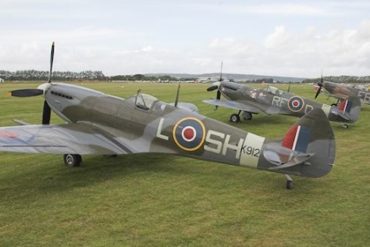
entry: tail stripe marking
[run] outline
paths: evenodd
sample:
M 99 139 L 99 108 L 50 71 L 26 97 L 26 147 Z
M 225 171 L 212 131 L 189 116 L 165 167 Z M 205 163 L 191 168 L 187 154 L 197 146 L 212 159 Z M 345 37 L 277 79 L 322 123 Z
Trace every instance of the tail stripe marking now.
M 294 145 L 293 150 L 306 153 L 310 139 L 310 129 L 306 127 L 300 125 L 297 131 L 296 138 Z
M 293 125 L 289 130 L 282 142 L 282 146 L 286 147 L 293 150 L 301 152 L 306 152 L 310 139 L 310 129 L 306 127 L 299 125 Z
M 338 107 L 338 110 L 342 112 L 348 112 L 349 114 L 352 104 L 352 102 L 347 100 L 341 100 Z

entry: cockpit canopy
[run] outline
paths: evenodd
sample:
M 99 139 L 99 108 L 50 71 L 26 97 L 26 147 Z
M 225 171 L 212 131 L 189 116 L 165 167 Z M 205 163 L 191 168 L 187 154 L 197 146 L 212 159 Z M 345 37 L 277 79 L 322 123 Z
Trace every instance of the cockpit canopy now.
M 277 88 L 272 86 L 268 86 L 268 87 L 264 89 L 264 91 L 275 95 L 283 95 L 285 92 Z
M 135 96 L 135 104 L 138 108 L 146 110 L 152 109 L 151 108 L 156 101 L 158 101 L 159 100 L 155 97 L 147 94 L 139 93 Z

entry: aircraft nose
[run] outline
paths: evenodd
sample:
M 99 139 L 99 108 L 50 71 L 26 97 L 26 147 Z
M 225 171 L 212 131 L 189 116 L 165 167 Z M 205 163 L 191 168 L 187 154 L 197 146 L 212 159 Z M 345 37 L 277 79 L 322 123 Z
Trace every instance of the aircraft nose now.
M 44 95 L 46 91 L 50 86 L 52 84 L 49 83 L 44 83 L 42 84 L 37 87 L 38 89 L 43 91 Z

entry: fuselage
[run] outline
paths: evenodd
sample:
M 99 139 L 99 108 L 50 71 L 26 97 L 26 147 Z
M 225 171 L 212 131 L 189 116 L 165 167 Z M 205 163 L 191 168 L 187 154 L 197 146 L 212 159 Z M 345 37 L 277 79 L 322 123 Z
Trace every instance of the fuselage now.
M 356 96 L 360 98 L 362 103 L 369 104 L 370 104 L 370 92 L 366 90 L 361 90 L 361 89 L 349 86 L 326 81 L 323 82 L 323 87 L 329 94 L 334 96 L 338 98 L 342 98 L 345 99 L 352 96 Z
M 322 109 L 330 121 L 343 122 L 352 122 L 358 119 L 346 119 L 337 114 L 338 111 L 336 107 L 324 104 L 284 91 L 278 89 L 274 87 L 270 87 L 259 89 L 252 88 L 238 83 L 228 82 L 222 82 L 219 87 L 219 89 L 223 96 L 228 99 L 249 105 L 253 105 L 260 109 L 262 108 L 264 112 L 271 114 L 279 114 L 300 117 L 317 108 Z
M 93 90 L 73 85 L 61 83 L 52 83 L 45 92 L 45 98 L 53 111 L 67 122 L 91 124 L 120 140 L 136 142 L 142 141 L 142 145 L 147 145 L 147 152 L 167 152 L 236 165 L 250 166 L 256 168 L 258 163 L 263 167 L 263 162 L 258 162 L 265 138 L 258 136 L 205 117 L 199 114 L 177 108 L 161 101 L 149 95 L 141 94 L 125 99 L 109 95 Z M 252 156 L 243 152 L 243 146 L 248 146 L 250 142 L 253 147 L 256 156 Z M 181 132 L 189 125 L 189 131 Z

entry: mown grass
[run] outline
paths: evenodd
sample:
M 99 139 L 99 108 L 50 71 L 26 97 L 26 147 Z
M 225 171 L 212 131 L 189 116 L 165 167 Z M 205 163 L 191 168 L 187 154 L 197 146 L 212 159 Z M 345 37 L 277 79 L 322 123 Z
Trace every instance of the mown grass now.
M 132 155 L 110 158 L 97 156 L 85 157 L 83 166 L 75 169 L 64 168 L 62 157 L 53 155 L 0 154 L 0 246 L 176 246 L 180 245 L 201 246 L 367 246 L 370 242 L 370 174 L 369 170 L 370 106 L 365 106 L 359 121 L 347 130 L 336 123 L 332 123 L 337 140 L 336 166 L 328 176 L 318 179 L 295 178 L 295 189 L 286 191 L 284 177 L 278 174 L 167 155 Z M 42 97 L 14 98 L 5 96 L 7 91 L 17 88 L 35 88 L 37 84 L 0 84 L 0 126 L 13 125 L 12 118 L 39 124 L 41 117 Z M 176 84 L 147 84 L 86 83 L 85 86 L 118 96 L 126 97 L 135 94 L 138 88 L 168 102 L 175 101 Z M 282 116 L 268 116 L 259 114 L 251 121 L 239 123 L 237 127 L 272 138 L 281 137 L 292 123 L 298 119 Z M 202 99 L 214 97 L 214 93 L 206 93 L 206 85 L 183 84 L 180 100 L 195 103 L 204 115 L 226 122 L 232 111 L 220 108 L 216 112 L 211 106 L 201 103 Z M 292 90 L 298 94 L 312 98 L 314 93 L 311 86 L 293 85 Z M 329 103 L 333 100 L 320 95 L 320 101 Z M 53 123 L 61 123 L 53 114 Z

